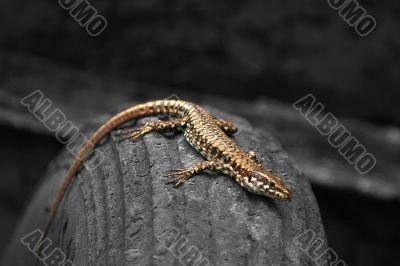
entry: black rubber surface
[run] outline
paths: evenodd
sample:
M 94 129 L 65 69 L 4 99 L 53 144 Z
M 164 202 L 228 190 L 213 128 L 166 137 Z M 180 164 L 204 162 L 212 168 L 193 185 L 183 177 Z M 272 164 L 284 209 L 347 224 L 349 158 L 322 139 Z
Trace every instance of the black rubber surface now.
M 165 175 L 172 169 L 190 166 L 202 158 L 185 140 L 182 134 L 176 135 L 149 134 L 138 142 L 124 141 L 119 143 L 112 134 L 96 148 L 105 156 L 102 164 L 93 171 L 83 167 L 65 197 L 50 235 L 54 247 L 59 247 L 75 265 L 284 265 L 312 265 L 313 261 L 299 247 L 294 240 L 299 235 L 310 229 L 327 244 L 317 205 L 309 184 L 276 140 L 267 133 L 255 129 L 242 119 L 213 110 L 215 115 L 235 123 L 240 127 L 234 138 L 244 150 L 254 150 L 261 155 L 264 166 L 280 176 L 288 185 L 293 194 L 292 202 L 282 202 L 251 194 L 243 189 L 230 177 L 213 173 L 203 173 L 191 179 L 178 188 L 166 183 L 168 179 Z M 65 152 L 50 165 L 45 181 L 33 199 L 23 218 L 3 260 L 3 265 L 31 265 L 35 257 L 19 240 L 36 229 L 43 227 L 49 207 L 57 188 L 73 157 Z M 104 117 L 87 126 L 87 137 L 104 121 Z M 328 259 L 324 256 L 320 261 L 320 265 L 326 265 Z

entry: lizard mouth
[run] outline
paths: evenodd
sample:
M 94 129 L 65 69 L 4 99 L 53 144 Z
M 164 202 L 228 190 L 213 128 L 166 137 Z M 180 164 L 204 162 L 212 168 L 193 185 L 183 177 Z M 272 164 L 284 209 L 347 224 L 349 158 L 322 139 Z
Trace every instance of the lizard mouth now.
M 282 200 L 289 201 L 291 200 L 291 194 L 287 188 L 285 187 L 286 188 L 282 189 L 281 188 L 272 192 L 272 197 Z

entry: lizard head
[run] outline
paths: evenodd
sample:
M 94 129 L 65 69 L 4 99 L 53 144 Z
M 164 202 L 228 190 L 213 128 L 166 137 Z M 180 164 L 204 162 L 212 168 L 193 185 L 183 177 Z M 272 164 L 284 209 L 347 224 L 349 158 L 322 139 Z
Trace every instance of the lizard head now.
M 273 198 L 281 200 L 291 200 L 291 195 L 288 189 L 284 183 L 280 179 L 269 172 L 261 169 L 256 171 L 255 171 L 250 174 L 249 179 L 250 184 L 248 184 L 249 190 L 254 193 L 264 196 Z

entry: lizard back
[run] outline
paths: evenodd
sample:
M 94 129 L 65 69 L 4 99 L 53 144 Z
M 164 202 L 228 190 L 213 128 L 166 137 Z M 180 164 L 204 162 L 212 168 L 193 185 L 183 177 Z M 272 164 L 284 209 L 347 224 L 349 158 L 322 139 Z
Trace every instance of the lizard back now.
M 224 163 L 230 164 L 234 170 L 245 170 L 248 168 L 254 169 L 259 167 L 254 161 L 249 154 L 243 151 L 220 127 L 216 122 L 216 118 L 209 114 L 206 110 L 199 106 L 194 105 L 187 111 L 188 120 L 184 134 L 187 141 L 207 159 L 210 160 L 218 160 Z

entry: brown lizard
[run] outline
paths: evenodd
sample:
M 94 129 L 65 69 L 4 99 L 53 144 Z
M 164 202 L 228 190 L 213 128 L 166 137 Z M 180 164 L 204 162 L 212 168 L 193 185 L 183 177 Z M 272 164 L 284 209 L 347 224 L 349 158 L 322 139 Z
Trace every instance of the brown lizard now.
M 144 123 L 142 127 L 121 134 L 120 140 L 128 139 L 135 140 L 152 131 L 183 131 L 186 139 L 191 145 L 207 159 L 188 168 L 174 170 L 169 174 L 177 187 L 191 177 L 204 170 L 211 170 L 221 172 L 234 178 L 243 187 L 253 193 L 282 200 L 290 200 L 291 196 L 285 184 L 277 177 L 262 167 L 258 157 L 253 151 L 245 152 L 231 139 L 226 135 L 237 132 L 237 126 L 230 122 L 216 118 L 208 113 L 205 109 L 195 104 L 179 100 L 160 100 L 137 105 L 127 109 L 114 116 L 99 128 L 91 137 L 81 150 L 67 172 L 54 200 L 44 232 L 44 237 L 47 236 L 61 202 L 66 191 L 88 154 L 92 151 L 99 141 L 117 127 L 131 120 L 153 115 L 166 114 L 177 118 L 165 121 L 162 120 Z

